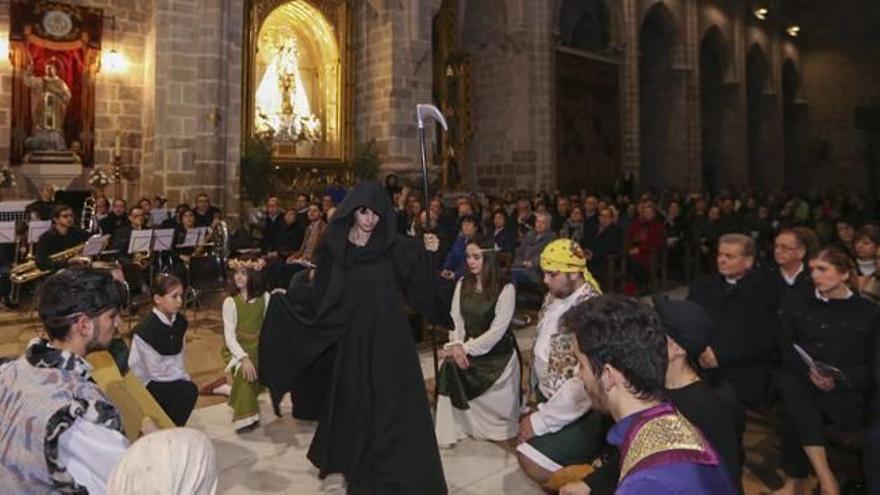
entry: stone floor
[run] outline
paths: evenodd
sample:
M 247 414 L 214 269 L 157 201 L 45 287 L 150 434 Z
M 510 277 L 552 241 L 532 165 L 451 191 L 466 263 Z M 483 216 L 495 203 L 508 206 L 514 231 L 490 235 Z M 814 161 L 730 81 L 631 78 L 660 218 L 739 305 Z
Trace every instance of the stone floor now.
M 188 425 L 206 432 L 215 443 L 221 471 L 220 493 L 229 494 L 285 493 L 302 495 L 324 493 L 325 487 L 305 457 L 316 424 L 294 420 L 287 414 L 282 418 L 275 418 L 267 401 L 263 399 L 263 426 L 252 432 L 240 435 L 234 433 L 231 426 L 231 412 L 221 397 L 202 396 Z M 511 446 L 484 442 L 464 441 L 452 449 L 442 451 L 442 457 L 451 493 L 472 495 L 485 494 L 538 494 L 543 493 L 519 472 Z M 186 315 L 191 324 L 187 337 L 186 358 L 188 369 L 199 387 L 223 375 L 223 364 L 219 351 L 223 344 L 222 325 L 218 308 L 196 312 L 188 311 Z M 747 495 L 767 493 L 782 482 L 776 469 L 779 455 L 773 424 L 758 415 L 750 417 L 744 441 L 747 451 L 747 459 L 744 481 Z M 33 311 L 25 308 L 15 312 L 0 309 L 0 357 L 20 354 L 29 340 L 40 332 Z M 423 349 L 419 355 L 428 388 L 433 388 L 433 368 L 430 351 Z M 528 358 L 534 339 L 534 326 L 517 331 L 520 345 Z M 135 320 L 129 316 L 123 323 L 121 332 L 128 333 Z M 219 308 L 219 299 L 205 301 L 205 307 Z

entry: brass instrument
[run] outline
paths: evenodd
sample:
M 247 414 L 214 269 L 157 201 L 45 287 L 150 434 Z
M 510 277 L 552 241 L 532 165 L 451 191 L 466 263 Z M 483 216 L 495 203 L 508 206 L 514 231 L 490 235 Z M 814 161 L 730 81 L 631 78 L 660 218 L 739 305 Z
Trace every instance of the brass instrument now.
M 96 213 L 96 204 L 97 202 L 95 198 L 90 196 L 84 201 L 81 216 L 80 227 L 84 230 L 90 233 L 95 233 L 98 229 Z
M 10 279 L 13 284 L 23 284 L 40 278 L 52 272 L 48 270 L 41 270 L 37 267 L 35 259 L 17 265 L 13 267 L 10 273 Z M 82 251 L 87 244 L 83 243 L 59 252 L 50 256 L 51 261 L 55 262 L 73 259 L 77 257 Z
M 213 255 L 225 261 L 229 256 L 230 251 L 229 244 L 230 238 L 228 225 L 225 221 L 221 220 L 211 227 L 210 232 L 208 237 L 214 244 L 212 251 Z

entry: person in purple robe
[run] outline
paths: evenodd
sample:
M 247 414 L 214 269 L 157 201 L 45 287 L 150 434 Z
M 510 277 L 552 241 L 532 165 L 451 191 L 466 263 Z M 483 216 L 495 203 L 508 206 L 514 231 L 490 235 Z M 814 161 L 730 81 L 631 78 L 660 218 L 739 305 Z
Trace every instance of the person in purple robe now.
M 657 313 L 650 307 L 632 298 L 616 295 L 603 295 L 585 301 L 567 311 L 561 319 L 562 328 L 576 336 L 577 344 L 575 351 L 579 364 L 579 372 L 595 409 L 607 412 L 617 422 L 607 435 L 608 442 L 618 448 L 620 455 L 620 468 L 615 495 L 651 494 L 734 495 L 737 491 L 719 455 L 698 428 L 692 424 L 665 399 L 664 391 L 667 366 L 667 342 L 664 328 Z M 560 495 L 590 494 L 591 490 L 584 481 L 563 486 Z

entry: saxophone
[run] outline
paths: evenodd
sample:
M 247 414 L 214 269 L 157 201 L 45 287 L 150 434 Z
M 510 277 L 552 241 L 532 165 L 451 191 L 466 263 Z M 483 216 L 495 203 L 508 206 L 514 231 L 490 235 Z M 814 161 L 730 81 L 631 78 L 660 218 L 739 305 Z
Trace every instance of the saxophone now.
M 23 284 L 40 278 L 51 273 L 51 270 L 41 270 L 37 267 L 35 259 L 34 260 L 19 264 L 12 268 L 10 275 L 10 279 L 13 284 Z M 50 260 L 54 262 L 69 260 L 78 256 L 87 244 L 83 243 L 51 255 Z

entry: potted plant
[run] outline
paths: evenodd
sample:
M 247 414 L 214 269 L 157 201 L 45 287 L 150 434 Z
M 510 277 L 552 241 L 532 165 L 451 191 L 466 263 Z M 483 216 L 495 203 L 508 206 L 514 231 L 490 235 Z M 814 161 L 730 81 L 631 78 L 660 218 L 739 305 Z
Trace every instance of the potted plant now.
M 240 173 L 242 193 L 242 198 L 257 204 L 263 203 L 268 195 L 271 178 L 271 142 L 258 138 L 249 138 L 244 144 L 240 166 Z

